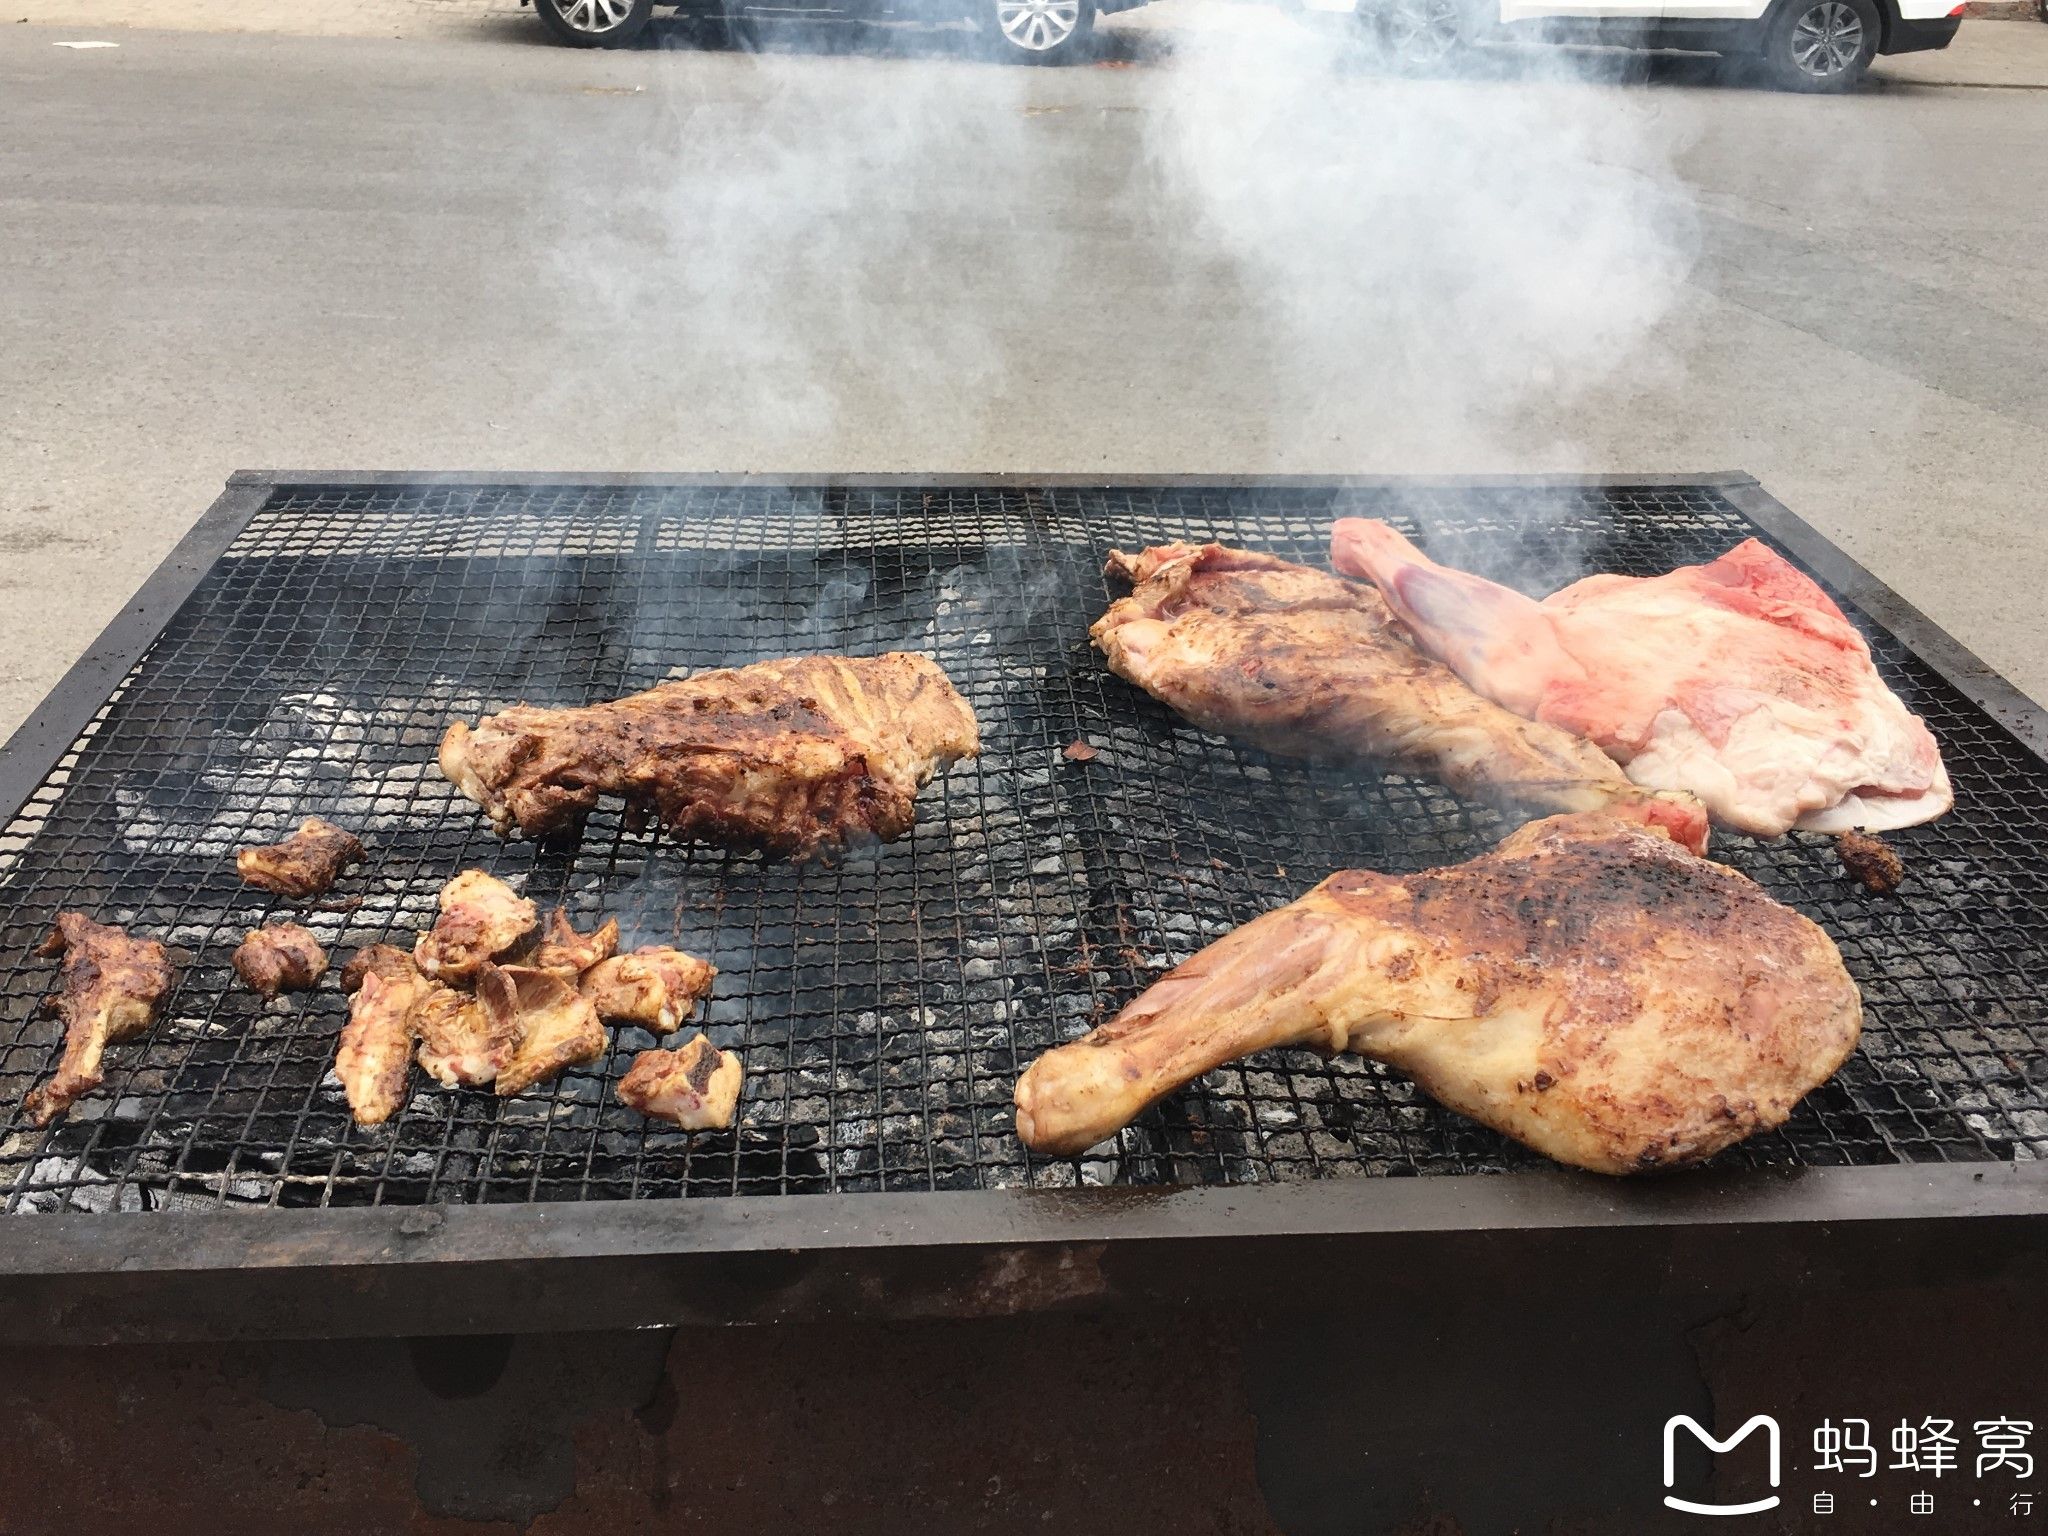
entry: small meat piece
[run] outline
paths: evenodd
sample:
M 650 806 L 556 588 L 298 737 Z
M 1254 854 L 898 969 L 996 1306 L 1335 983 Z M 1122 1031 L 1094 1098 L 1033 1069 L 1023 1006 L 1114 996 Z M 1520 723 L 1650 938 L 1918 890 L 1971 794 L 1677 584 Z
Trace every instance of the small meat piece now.
M 421 1067 L 446 1087 L 490 1088 L 520 1045 L 520 1023 L 516 988 L 505 971 L 493 966 L 482 972 L 474 995 L 429 982 L 430 991 L 415 1004 L 410 1021 L 419 1041 L 418 1060 Z
M 605 793 L 621 795 L 632 812 L 650 811 L 677 837 L 802 859 L 830 857 L 855 842 L 901 838 L 913 825 L 916 793 L 942 768 L 979 751 L 976 718 L 940 667 L 923 654 L 891 653 L 873 657 L 810 655 L 700 673 L 623 699 L 582 708 L 547 709 L 521 705 L 447 730 L 437 758 L 444 774 L 484 810 L 499 833 L 535 836 L 575 827 Z
M 1903 877 L 1904 869 L 1903 861 L 1897 852 L 1876 836 L 1850 831 L 1837 835 L 1835 843 L 1844 867 L 1853 878 L 1875 893 L 1889 894 L 1895 891 Z
M 235 862 L 244 883 L 291 899 L 304 900 L 324 894 L 347 866 L 364 861 L 367 852 L 361 842 L 347 831 L 319 817 L 307 817 L 290 837 L 277 844 L 240 849 Z
M 103 1056 L 106 1046 L 136 1037 L 149 1027 L 176 978 L 166 948 L 158 941 L 132 938 L 118 927 L 100 924 L 75 911 L 60 912 L 52 932 L 37 950 L 38 955 L 63 957 L 57 1010 L 66 1025 L 65 1046 L 57 1072 L 49 1082 L 28 1095 L 23 1108 L 31 1124 L 42 1128 L 103 1081 Z
M 592 1002 L 599 1016 L 608 1023 L 633 1023 L 664 1035 L 679 1028 L 710 988 L 717 972 L 709 963 L 680 950 L 663 946 L 643 946 L 629 954 L 606 960 L 588 972 L 582 982 L 582 994 Z
M 620 927 L 615 918 L 609 918 L 590 934 L 579 934 L 570 923 L 564 910 L 558 907 L 552 911 L 544 936 L 534 951 L 531 962 L 537 968 L 565 973 L 573 981 L 592 967 L 616 954 Z
M 378 943 L 360 948 L 342 969 L 341 982 L 344 992 L 352 994 L 359 989 L 366 974 L 376 973 L 391 981 L 406 980 L 417 976 L 418 972 L 411 956 L 405 951 L 389 944 Z
M 685 1130 L 721 1129 L 732 1125 L 743 1074 L 742 1062 L 736 1053 L 720 1051 L 701 1032 L 677 1050 L 655 1049 L 639 1052 L 617 1089 L 621 1102 L 651 1118 L 666 1120 Z
M 479 997 L 494 999 L 490 1007 L 510 1010 L 519 1040 L 509 1060 L 497 1071 L 495 1087 L 499 1096 L 509 1096 L 553 1077 L 569 1066 L 587 1063 L 604 1053 L 608 1037 L 593 1006 L 560 973 L 524 966 L 489 967 L 479 982 Z
M 1062 755 L 1066 760 L 1085 763 L 1096 760 L 1099 756 L 1099 751 L 1085 740 L 1077 739 L 1063 749 Z
M 413 956 L 420 971 L 429 978 L 458 984 L 473 979 L 489 961 L 507 955 L 532 933 L 538 924 L 535 903 L 518 895 L 508 884 L 480 870 L 465 870 L 448 882 L 439 895 L 440 915 L 432 929 L 418 939 Z
M 397 956 L 403 969 L 381 954 L 364 963 L 340 1037 L 335 1068 L 358 1126 L 381 1124 L 402 1107 L 407 1098 L 414 1034 L 411 1015 L 433 986 L 400 953 L 385 946 L 371 946 Z
M 282 991 L 311 989 L 328 968 L 328 956 L 313 934 L 303 926 L 288 922 L 275 922 L 250 931 L 234 953 L 231 964 L 247 985 L 267 999 L 276 997 Z

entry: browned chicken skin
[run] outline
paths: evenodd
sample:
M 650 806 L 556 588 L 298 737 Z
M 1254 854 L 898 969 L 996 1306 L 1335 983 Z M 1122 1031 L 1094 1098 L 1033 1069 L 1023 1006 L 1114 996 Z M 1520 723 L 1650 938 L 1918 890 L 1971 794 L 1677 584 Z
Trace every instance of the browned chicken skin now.
M 730 1127 L 744 1073 L 739 1056 L 718 1049 L 701 1033 L 676 1050 L 654 1049 L 639 1053 L 617 1088 L 619 1100 L 649 1117 L 665 1120 L 687 1131 Z
M 552 912 L 542 939 L 532 952 L 531 963 L 537 968 L 565 973 L 573 981 L 592 967 L 614 955 L 617 950 L 619 927 L 616 918 L 608 918 L 598 928 L 587 934 L 577 933 L 562 908 L 557 907 Z
M 233 954 L 231 963 L 244 982 L 266 999 L 275 997 L 282 991 L 311 989 L 328 968 L 328 956 L 313 934 L 302 925 L 278 921 L 250 931 Z
M 1150 1104 L 1209 1070 L 1255 1051 L 1289 1045 L 1358 1052 L 1403 1070 L 1442 1103 L 1565 1163 L 1616 1174 L 1696 1161 L 1784 1120 L 1798 1100 L 1833 1074 L 1856 1046 L 1861 999 L 1828 935 L 1734 871 L 1688 854 L 1660 833 L 1601 814 L 1557 816 L 1524 826 L 1486 857 L 1401 878 L 1360 871 L 1336 874 L 1299 900 L 1251 922 L 1182 963 L 1102 1027 L 1036 1061 L 1016 1085 L 1018 1136 L 1036 1150 L 1070 1155 L 1107 1138 Z
M 717 971 L 707 961 L 667 946 L 642 946 L 629 954 L 606 959 L 583 976 L 580 989 L 605 1022 L 632 1023 L 664 1035 L 679 1028 L 711 986 Z
M 453 723 L 440 744 L 441 771 L 485 811 L 500 834 L 539 835 L 572 827 L 607 793 L 621 795 L 633 811 L 650 811 L 678 837 L 802 858 L 829 856 L 856 841 L 899 838 L 913 825 L 915 794 L 940 768 L 979 751 L 974 715 L 935 662 L 920 654 L 892 653 L 866 659 L 816 654 L 703 673 L 613 702 L 573 710 L 514 706 L 476 724 Z
M 318 816 L 307 817 L 290 837 L 277 844 L 244 848 L 236 854 L 237 869 L 244 883 L 291 899 L 306 900 L 325 893 L 346 867 L 367 857 L 363 844 L 350 833 Z
M 103 1081 L 103 1056 L 106 1046 L 136 1037 L 147 1029 L 176 980 L 166 948 L 158 941 L 133 938 L 117 927 L 99 924 L 77 912 L 60 912 L 52 932 L 36 952 L 45 956 L 62 956 L 61 985 L 55 1006 L 65 1025 L 65 1044 L 58 1070 L 49 1082 L 29 1093 L 23 1107 L 29 1122 L 42 1128 Z
M 1692 797 L 1640 790 L 1602 750 L 1556 727 L 1525 720 L 1474 692 L 1447 667 L 1415 650 L 1380 595 L 1370 587 L 1268 555 L 1216 545 L 1171 544 L 1111 555 L 1107 572 L 1134 585 L 1090 630 L 1112 669 L 1204 729 L 1235 736 L 1282 755 L 1337 762 L 1370 762 L 1435 776 L 1460 793 L 1543 811 L 1607 811 L 1665 829 L 1696 852 L 1706 847 L 1706 813 Z
M 533 902 L 518 895 L 504 882 L 480 870 L 465 870 L 445 884 L 439 896 L 440 915 L 430 931 L 417 939 L 413 959 L 423 975 L 450 983 L 471 981 L 488 963 L 520 946 L 537 928 L 537 910 Z

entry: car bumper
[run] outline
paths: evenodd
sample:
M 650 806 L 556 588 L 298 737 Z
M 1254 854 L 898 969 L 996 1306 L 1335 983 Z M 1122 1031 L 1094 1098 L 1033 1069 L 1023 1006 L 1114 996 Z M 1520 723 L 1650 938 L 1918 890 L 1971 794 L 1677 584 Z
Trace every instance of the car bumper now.
M 1881 52 L 1887 55 L 1946 48 L 1959 30 L 1961 18 L 1955 15 L 1923 19 L 1892 19 Z

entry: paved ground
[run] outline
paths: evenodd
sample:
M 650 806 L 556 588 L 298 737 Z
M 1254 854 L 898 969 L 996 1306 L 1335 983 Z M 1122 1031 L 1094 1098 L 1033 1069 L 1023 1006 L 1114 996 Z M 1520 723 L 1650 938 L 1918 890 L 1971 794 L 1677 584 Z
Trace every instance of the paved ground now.
M 2048 91 L 1937 84 L 2048 85 L 2048 27 L 1974 23 L 1953 55 L 1887 62 L 1882 80 L 1848 100 L 1794 99 L 1723 83 L 1701 64 L 1595 63 L 1625 79 L 1408 83 L 1327 62 L 1309 33 L 1162 9 L 1112 43 L 1110 68 L 1031 72 L 978 63 L 957 34 L 787 34 L 755 56 L 667 27 L 661 49 L 589 56 L 544 45 L 531 16 L 462 17 L 460 33 L 401 41 L 91 29 L 97 0 L 63 0 L 67 25 L 0 28 L 0 591 L 0 728 L 19 720 L 238 466 L 1225 471 L 1749 470 L 2037 696 L 2048 696 L 2043 470 L 2048 460 L 2048 326 L 2040 311 L 2048 219 Z M 427 16 L 435 0 L 360 0 Z

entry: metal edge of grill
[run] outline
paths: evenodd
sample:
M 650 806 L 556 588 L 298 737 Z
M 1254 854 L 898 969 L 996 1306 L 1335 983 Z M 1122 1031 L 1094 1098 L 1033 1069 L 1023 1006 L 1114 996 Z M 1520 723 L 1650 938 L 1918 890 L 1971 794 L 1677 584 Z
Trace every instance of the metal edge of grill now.
M 759 1315 L 760 1305 L 731 1289 L 730 1276 L 760 1269 L 771 1250 L 801 1255 L 802 1283 L 770 1282 L 762 1292 L 788 1311 L 844 1307 L 880 1273 L 917 1272 L 886 1311 L 1005 1311 L 1109 1297 L 1118 1287 L 1101 1269 L 1072 1271 L 1076 1243 L 1158 1256 L 1239 1236 L 1245 1256 L 1341 1239 L 1398 1247 L 1456 1232 L 1574 1234 L 1589 1247 L 1641 1253 L 1646 1235 L 1741 1229 L 1767 1253 L 1772 1235 L 1843 1221 L 1928 1231 L 1930 1251 L 1957 1258 L 1956 1223 L 1974 1227 L 1989 1265 L 2038 1245 L 2048 1206 L 2048 1166 L 1965 1163 L 1718 1174 L 1704 1180 L 1621 1187 L 1543 1172 L 1325 1181 L 1260 1188 L 1045 1189 L 961 1194 L 813 1194 L 720 1201 L 271 1212 L 247 1231 L 243 1214 L 179 1215 L 169 1222 L 91 1213 L 0 1223 L 0 1300 L 13 1295 L 0 1336 L 169 1337 L 294 1332 L 297 1301 L 283 1311 L 174 1308 L 192 1276 L 231 1271 L 297 1298 L 312 1278 L 378 1269 L 447 1281 L 452 1265 L 513 1266 L 530 1282 L 534 1268 L 608 1266 L 620 1275 L 653 1260 L 689 1253 L 728 1279 L 705 1318 Z M 1309 477 L 775 476 L 241 474 L 0 754 L 0 810 L 12 815 L 57 768 L 184 601 L 248 522 L 285 488 L 394 486 L 915 488 L 1246 489 L 1710 487 L 2046 763 L 2048 715 L 1743 475 L 1552 477 L 1428 481 Z M 557 1305 L 575 1320 L 677 1321 L 675 1296 L 652 1297 L 630 1285 L 593 1313 L 564 1292 Z M 1122 1277 L 1129 1294 L 1189 1290 L 1178 1264 L 1144 1262 Z M 414 1285 L 411 1280 L 320 1327 L 361 1332 Z M 450 1321 L 454 1293 L 407 1303 Z M 128 1281 L 96 1287 L 81 1280 L 112 1265 L 126 1266 Z M 1256 1287 L 1248 1269 L 1230 1288 Z

